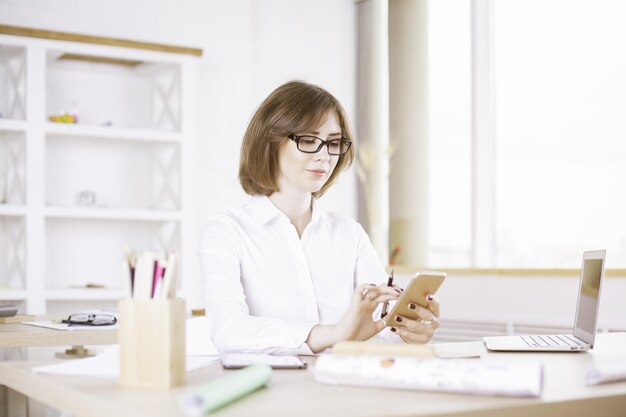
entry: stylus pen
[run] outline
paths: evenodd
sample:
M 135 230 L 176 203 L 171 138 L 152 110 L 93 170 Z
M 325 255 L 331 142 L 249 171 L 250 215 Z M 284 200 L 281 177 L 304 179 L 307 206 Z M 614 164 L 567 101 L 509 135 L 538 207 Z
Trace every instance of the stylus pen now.
M 388 279 L 387 286 L 390 287 L 393 285 L 394 271 L 393 269 L 392 269 L 388 277 Z M 383 308 L 381 314 L 381 318 L 383 318 L 389 313 L 387 312 L 388 306 L 388 301 L 385 301 L 383 305 Z

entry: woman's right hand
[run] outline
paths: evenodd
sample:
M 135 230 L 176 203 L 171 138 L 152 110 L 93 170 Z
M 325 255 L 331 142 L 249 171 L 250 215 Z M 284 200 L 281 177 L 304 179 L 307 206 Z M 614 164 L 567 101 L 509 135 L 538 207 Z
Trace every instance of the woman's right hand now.
M 324 325 L 317 325 L 310 332 L 307 343 L 313 352 L 319 352 L 334 345 L 337 341 L 356 340 L 367 340 L 381 331 L 385 327 L 383 319 L 374 320 L 373 313 L 380 303 L 397 299 L 401 291 L 398 286 L 389 287 L 383 284 L 377 286 L 373 284 L 361 284 L 355 288 L 349 308 L 339 322 L 335 325 L 330 326 Z
M 369 339 L 381 331 L 385 326 L 384 321 L 381 319 L 375 321 L 372 314 L 380 303 L 397 299 L 401 293 L 399 289 L 382 284 L 378 286 L 371 284 L 363 284 L 357 286 L 353 295 L 350 306 L 340 321 L 337 325 L 340 340 L 356 340 L 360 341 Z

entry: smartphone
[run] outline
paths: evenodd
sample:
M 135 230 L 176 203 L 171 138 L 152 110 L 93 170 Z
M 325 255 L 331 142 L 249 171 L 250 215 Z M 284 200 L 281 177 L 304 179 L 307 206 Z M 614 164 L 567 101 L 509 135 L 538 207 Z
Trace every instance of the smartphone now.
M 396 303 L 388 314 L 384 319 L 386 326 L 392 326 L 396 325 L 395 316 L 398 315 L 414 320 L 418 318 L 417 311 L 409 309 L 408 304 L 413 303 L 425 307 L 427 303 L 426 298 L 427 294 L 435 294 L 438 289 L 446 278 L 446 273 L 431 271 L 416 274 L 411 280 L 398 299 Z
M 264 354 L 252 354 L 226 353 L 221 356 L 222 364 L 224 369 L 240 369 L 251 365 L 264 364 L 271 366 L 274 369 L 307 369 L 307 363 L 297 356 L 274 355 Z

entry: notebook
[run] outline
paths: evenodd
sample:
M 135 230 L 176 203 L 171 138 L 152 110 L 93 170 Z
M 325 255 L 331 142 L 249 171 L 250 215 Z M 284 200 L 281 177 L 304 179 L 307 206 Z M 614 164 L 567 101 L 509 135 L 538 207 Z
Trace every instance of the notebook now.
M 315 377 L 318 382 L 335 385 L 348 385 L 389 389 L 397 389 L 455 393 L 486 396 L 527 397 L 541 397 L 543 382 L 543 371 L 541 363 L 521 363 L 471 359 L 448 359 L 407 357 L 322 354 L 315 363 Z
M 597 325 L 597 321 L 602 283 L 604 276 L 606 250 L 601 250 L 584 252 L 581 271 L 578 298 L 573 332 L 569 334 L 512 336 L 483 337 L 487 349 L 499 351 L 555 351 L 572 352 L 585 351 L 593 348 Z

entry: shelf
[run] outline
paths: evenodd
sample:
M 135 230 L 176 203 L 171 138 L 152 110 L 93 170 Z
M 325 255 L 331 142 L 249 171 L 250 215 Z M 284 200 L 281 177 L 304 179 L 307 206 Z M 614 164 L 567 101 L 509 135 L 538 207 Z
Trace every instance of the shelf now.
M 0 132 L 26 132 L 27 125 L 25 121 L 23 120 L 6 119 L 0 118 Z
M 153 210 L 129 209 L 86 208 L 74 208 L 50 207 L 45 210 L 45 217 L 50 218 L 101 220 L 139 221 L 153 221 L 157 222 L 176 221 L 180 221 L 182 217 L 181 213 L 177 211 Z
M 0 216 L 17 216 L 15 217 L 24 216 L 26 213 L 26 209 L 24 206 L 5 204 L 0 204 Z
M 128 294 L 126 290 L 119 288 L 69 288 L 65 288 L 63 289 L 50 289 L 45 292 L 45 298 L 49 301 L 69 301 L 92 300 L 117 300 L 128 297 Z
M 0 301 L 18 301 L 25 300 L 26 298 L 26 291 L 22 290 L 10 289 L 0 289 Z
M 193 234 L 182 233 L 192 222 L 181 209 L 188 199 L 189 155 L 185 148 L 196 143 L 197 74 L 198 62 L 178 53 L 150 52 L 113 44 L 95 45 L 58 40 L 19 38 L 0 36 L 0 206 L 0 302 L 19 304 L 32 314 L 45 314 L 48 309 L 63 310 L 79 305 L 94 306 L 103 300 L 108 305 L 128 296 L 122 274 L 125 249 L 159 248 L 168 252 L 193 253 Z M 79 124 L 53 123 L 48 116 L 77 113 Z M 81 285 L 89 282 L 102 284 L 105 288 L 91 288 Z M 186 268 L 189 263 L 181 261 L 181 267 Z
M 46 132 L 49 137 L 65 137 L 95 139 L 145 142 L 149 143 L 153 142 L 158 143 L 181 143 L 182 134 L 179 132 L 151 129 L 147 129 L 101 126 L 92 126 L 76 124 L 60 123 L 52 123 L 48 122 L 46 125 Z

